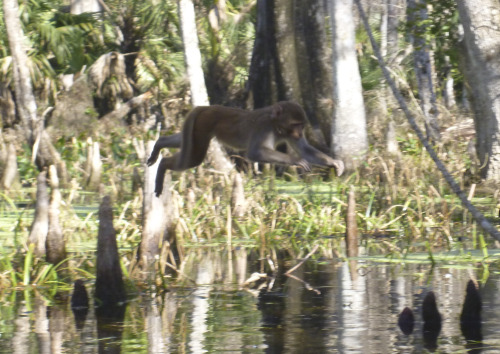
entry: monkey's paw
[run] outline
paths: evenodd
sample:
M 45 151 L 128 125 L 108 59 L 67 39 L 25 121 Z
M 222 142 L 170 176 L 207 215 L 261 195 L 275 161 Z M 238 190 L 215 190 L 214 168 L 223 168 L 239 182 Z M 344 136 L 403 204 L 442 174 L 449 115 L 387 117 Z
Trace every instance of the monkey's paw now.
M 312 170 L 310 165 L 309 162 L 304 159 L 301 159 L 294 164 L 301 168 L 305 170 L 303 171 L 310 172 Z
M 152 166 L 157 160 L 157 156 L 155 156 L 151 155 L 148 159 L 147 161 L 147 165 L 150 166 Z
M 344 170 L 344 165 L 343 161 L 339 160 L 333 160 L 333 167 L 335 167 L 337 174 L 337 176 L 341 176 L 343 174 Z

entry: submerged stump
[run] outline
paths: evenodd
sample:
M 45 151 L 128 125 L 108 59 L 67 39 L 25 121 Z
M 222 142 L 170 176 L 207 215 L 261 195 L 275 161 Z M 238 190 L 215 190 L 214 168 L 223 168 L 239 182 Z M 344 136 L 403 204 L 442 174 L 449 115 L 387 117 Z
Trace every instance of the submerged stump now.
M 439 334 L 441 330 L 442 323 L 442 319 L 441 315 L 438 310 L 435 295 L 433 291 L 428 292 L 423 301 L 422 306 L 423 331 L 424 347 L 431 351 L 435 351 L 437 347 L 437 341 Z
M 99 209 L 99 225 L 97 251 L 95 294 L 95 298 L 96 304 L 100 307 L 105 307 L 109 305 L 116 305 L 124 302 L 126 298 L 116 239 L 116 232 L 113 226 L 113 216 L 110 197 L 105 195 Z
M 481 297 L 477 285 L 473 280 L 469 280 L 466 290 L 466 294 L 460 317 L 460 327 L 463 334 L 467 341 L 475 341 L 477 342 L 482 341 L 481 319 L 482 303 Z
M 75 320 L 75 325 L 78 330 L 82 330 L 83 329 L 88 312 L 89 306 L 89 300 L 87 291 L 85 285 L 84 281 L 81 279 L 77 279 L 74 283 L 73 291 L 71 299 L 71 307 Z

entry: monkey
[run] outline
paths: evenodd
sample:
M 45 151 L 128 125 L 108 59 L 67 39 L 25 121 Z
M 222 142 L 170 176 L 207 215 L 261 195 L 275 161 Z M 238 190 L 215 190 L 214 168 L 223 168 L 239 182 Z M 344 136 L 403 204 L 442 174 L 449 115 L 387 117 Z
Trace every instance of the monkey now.
M 167 169 L 181 171 L 200 165 L 204 159 L 211 139 L 215 137 L 220 142 L 230 148 L 240 152 L 246 152 L 246 156 L 250 161 L 265 163 L 273 163 L 298 166 L 307 172 L 311 171 L 311 164 L 335 167 L 338 177 L 345 171 L 343 161 L 334 159 L 310 145 L 305 138 L 303 131 L 307 120 L 306 115 L 302 107 L 294 102 L 282 101 L 271 106 L 251 111 L 235 108 L 215 105 L 197 107 L 189 113 L 183 125 L 182 132 L 159 138 L 155 144 L 152 152 L 146 164 L 151 167 L 157 160 L 161 149 L 166 147 L 180 148 L 179 152 L 169 157 L 162 158 L 159 165 L 155 182 L 155 193 L 158 197 L 162 193 L 164 176 Z M 275 150 L 276 146 L 284 142 L 296 152 L 298 156 L 291 155 Z

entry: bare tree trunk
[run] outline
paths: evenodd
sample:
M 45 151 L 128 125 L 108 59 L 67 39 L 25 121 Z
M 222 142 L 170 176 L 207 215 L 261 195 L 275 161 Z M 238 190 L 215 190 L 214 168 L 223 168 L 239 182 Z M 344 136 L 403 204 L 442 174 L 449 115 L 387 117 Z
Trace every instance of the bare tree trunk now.
M 436 98 L 433 84 L 432 75 L 431 57 L 429 53 L 430 47 L 426 41 L 425 35 L 426 27 L 425 22 L 428 18 L 426 0 L 408 0 L 408 22 L 413 24 L 410 38 L 414 47 L 414 60 L 415 70 L 421 107 L 424 115 L 427 137 L 435 141 L 440 140 L 440 136 L 438 119 L 438 109 L 436 105 Z
M 42 199 L 37 201 L 35 216 L 27 243 L 35 243 L 35 254 L 42 257 L 45 252 L 45 243 L 49 227 L 48 206 L 48 198 L 45 168 L 58 163 L 60 159 L 58 154 L 51 143 L 48 135 L 43 126 L 43 114 L 40 118 L 37 114 L 37 107 L 32 88 L 31 78 L 29 69 L 31 64 L 23 44 L 25 40 L 19 17 L 19 9 L 17 0 L 3 0 L 4 19 L 12 57 L 14 84 L 17 109 L 27 141 L 32 150 L 35 161 L 40 173 L 37 183 L 37 197 Z M 60 226 L 56 225 L 52 226 L 56 228 Z
M 398 11 L 399 6 L 398 4 L 398 0 L 385 0 L 386 4 L 387 18 L 387 54 L 390 59 L 394 60 L 399 50 L 399 33 L 398 29 L 399 25 L 399 19 L 401 11 Z
M 70 9 L 70 13 L 76 15 L 81 14 L 87 12 L 93 13 L 102 11 L 102 8 L 100 4 L 99 0 L 72 0 L 71 2 Z
M 384 58 L 387 58 L 388 52 L 388 29 L 389 5 L 387 0 L 384 0 L 381 7 L 380 37 L 380 47 L 381 53 Z M 382 82 L 379 90 L 377 94 L 379 103 L 379 109 L 383 124 L 385 124 L 387 120 L 388 114 L 388 108 L 387 97 L 389 93 L 386 86 L 386 82 Z M 378 124 L 375 120 L 374 125 Z M 375 115 L 376 120 L 378 115 Z
M 294 26 L 295 32 L 296 61 L 302 100 L 301 102 L 313 128 L 313 134 L 307 134 L 308 139 L 320 146 L 330 147 L 331 143 L 331 119 L 333 111 L 333 89 L 331 80 L 326 80 L 332 75 L 331 62 L 331 50 L 328 46 L 325 22 L 327 11 L 323 0 L 300 0 L 295 2 Z
M 7 32 L 12 59 L 13 68 L 14 86 L 16 96 L 17 110 L 22 122 L 25 135 L 30 146 L 32 146 L 41 129 L 39 117 L 37 115 L 37 107 L 34 95 L 32 89 L 31 77 L 29 72 L 30 62 L 23 44 L 26 43 L 20 21 L 19 16 L 19 8 L 17 0 L 4 0 L 3 5 L 4 19 Z
M 449 109 L 456 107 L 456 104 L 454 88 L 454 80 L 451 71 L 450 59 L 449 56 L 445 56 L 445 61 L 446 65 L 444 69 L 445 71 L 445 76 L 443 92 L 445 106 Z
M 363 158 L 368 148 L 366 121 L 360 74 L 355 47 L 355 30 L 352 10 L 353 0 L 336 0 L 331 3 L 332 38 L 333 52 L 333 72 L 334 112 L 332 128 L 332 151 L 335 157 L 343 160 L 347 171 L 356 168 Z
M 257 0 L 257 18 L 255 40 L 252 55 L 250 70 L 249 84 L 249 89 L 252 95 L 254 109 L 265 107 L 270 105 L 278 100 L 278 89 L 276 83 L 277 68 L 276 55 L 276 43 L 274 40 L 274 2 L 266 0 Z
M 471 0 L 460 0 L 457 2 L 461 21 L 464 29 L 464 38 L 466 69 L 465 75 L 472 92 L 471 99 L 475 118 L 477 151 L 481 166 L 485 166 L 480 173 L 486 178 L 490 180 L 500 181 L 500 95 L 500 63 L 498 59 L 500 44 L 500 34 L 496 26 L 500 21 L 500 6 L 497 0 L 487 0 L 479 2 Z
M 209 103 L 203 72 L 201 55 L 198 44 L 198 38 L 196 30 L 196 21 L 194 7 L 192 0 L 178 0 L 179 16 L 181 25 L 185 59 L 187 74 L 190 82 L 191 94 L 191 98 L 193 106 L 207 106 Z M 233 168 L 233 165 L 222 149 L 219 143 L 213 139 L 208 150 L 207 156 L 211 164 L 218 170 L 227 173 Z
M 381 53 L 390 67 L 395 71 L 399 71 L 400 70 L 398 61 L 396 60 L 400 51 L 399 46 L 399 32 L 398 30 L 401 16 L 404 14 L 404 9 L 402 9 L 402 2 L 397 0 L 384 0 L 384 4 L 387 20 L 385 24 L 386 40 L 386 51 Z M 396 138 L 396 134 L 394 118 L 393 114 L 387 114 L 387 112 L 392 112 L 397 109 L 397 103 L 394 98 L 389 87 L 387 87 L 386 82 L 384 82 L 383 89 L 383 94 L 385 98 L 384 102 L 386 115 L 386 149 L 388 153 L 393 155 L 399 153 L 399 148 Z
M 284 97 L 278 98 L 281 100 L 294 100 L 300 103 L 302 102 L 301 92 L 297 64 L 294 27 L 294 7 L 290 5 L 289 0 L 274 0 L 274 15 L 275 37 L 277 49 L 276 53 L 279 64 L 279 70 L 283 82 L 284 92 Z

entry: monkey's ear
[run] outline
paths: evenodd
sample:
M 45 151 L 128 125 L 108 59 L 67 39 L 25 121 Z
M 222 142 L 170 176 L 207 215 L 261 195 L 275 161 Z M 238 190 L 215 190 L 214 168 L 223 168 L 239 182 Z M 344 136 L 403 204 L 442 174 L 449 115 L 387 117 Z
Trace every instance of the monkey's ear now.
M 272 109 L 271 118 L 274 119 L 279 118 L 283 111 L 283 107 L 278 103 L 277 103 L 273 105 Z

